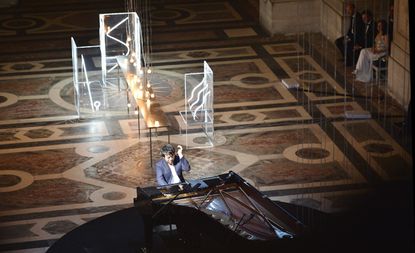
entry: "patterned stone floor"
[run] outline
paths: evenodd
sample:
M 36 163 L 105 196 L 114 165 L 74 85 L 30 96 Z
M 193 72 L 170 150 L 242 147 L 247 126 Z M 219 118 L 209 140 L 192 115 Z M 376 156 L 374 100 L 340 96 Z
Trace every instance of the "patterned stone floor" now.
M 183 123 L 178 112 L 184 107 L 184 73 L 201 72 L 203 60 L 207 60 L 214 73 L 215 144 L 214 148 L 190 148 L 184 151 L 193 168 L 185 177 L 191 179 L 215 175 L 234 170 L 272 199 L 314 208 L 329 213 L 347 210 L 350 203 L 371 191 L 372 183 L 412 180 L 412 140 L 409 130 L 399 124 L 405 117 L 405 112 L 386 93 L 386 81 L 366 85 L 353 81 L 349 72 L 335 57 L 334 47 L 319 34 L 268 37 L 258 24 L 258 1 L 160 1 L 152 1 L 152 79 L 162 108 L 171 122 L 170 141 L 176 145 L 185 143 L 185 136 L 179 133 Z M 98 13 L 124 11 L 124 4 L 108 0 L 62 0 L 51 4 L 48 0 L 22 1 L 15 6 L 0 10 L 0 153 L 0 251 L 17 252 L 44 252 L 57 239 L 74 228 L 94 218 L 131 206 L 136 188 L 155 185 L 155 173 L 150 166 L 150 153 L 156 162 L 159 148 L 168 141 L 166 128 L 160 128 L 152 137 L 153 145 L 150 152 L 149 134 L 142 121 L 140 138 L 136 115 L 128 109 L 122 93 L 111 91 L 108 96 L 114 107 L 95 115 L 85 107 L 79 120 L 74 107 L 70 41 L 71 35 L 82 43 L 92 45 L 98 43 Z M 372 119 L 346 119 L 343 112 L 369 110 L 372 114 Z M 287 78 L 295 78 L 300 84 L 300 89 L 288 90 L 281 82 Z M 204 141 L 203 136 L 195 131 L 189 134 L 190 144 L 197 145 Z M 92 59 L 98 68 L 100 60 Z

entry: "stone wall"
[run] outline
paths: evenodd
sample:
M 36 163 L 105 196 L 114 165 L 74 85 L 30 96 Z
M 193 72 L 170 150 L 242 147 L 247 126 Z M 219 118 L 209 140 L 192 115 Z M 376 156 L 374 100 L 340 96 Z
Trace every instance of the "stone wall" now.
M 329 40 L 333 42 L 337 38 L 343 35 L 348 30 L 349 18 L 344 18 L 343 1 L 339 0 L 322 0 L 321 9 L 321 33 Z
M 302 32 L 320 32 L 321 0 L 260 0 L 260 23 L 271 36 L 275 34 L 288 34 Z
M 349 18 L 344 15 L 344 3 L 348 0 L 259 0 L 260 11 L 259 15 L 261 24 L 270 35 L 279 34 L 286 34 L 304 32 L 320 32 L 330 40 L 332 41 L 341 36 L 348 30 Z M 375 19 L 387 18 L 388 7 L 391 0 L 354 0 L 357 10 L 360 12 L 365 9 L 369 9 L 373 12 Z
M 394 15 L 394 26 L 393 30 L 394 32 L 393 39 L 391 43 L 391 54 L 388 63 L 388 91 L 397 101 L 407 109 L 411 95 L 410 78 L 410 58 L 409 25 L 409 17 L 408 0 L 395 0 Z

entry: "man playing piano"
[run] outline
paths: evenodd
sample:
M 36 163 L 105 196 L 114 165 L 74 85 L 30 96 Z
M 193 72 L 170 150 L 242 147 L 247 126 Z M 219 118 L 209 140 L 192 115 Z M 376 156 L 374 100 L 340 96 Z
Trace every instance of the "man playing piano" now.
M 166 144 L 161 148 L 160 153 L 162 157 L 156 164 L 156 170 L 157 184 L 160 186 L 169 184 L 173 184 L 182 182 L 186 182 L 182 174 L 183 171 L 190 171 L 190 165 L 187 159 L 183 155 L 183 150 L 182 146 L 178 145 L 177 148 L 177 155 L 174 147 L 170 144 Z

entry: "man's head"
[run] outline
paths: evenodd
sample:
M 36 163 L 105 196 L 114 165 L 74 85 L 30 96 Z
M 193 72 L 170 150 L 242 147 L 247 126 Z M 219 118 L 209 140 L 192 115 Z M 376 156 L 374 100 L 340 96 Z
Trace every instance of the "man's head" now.
M 355 5 L 352 3 L 347 3 L 345 7 L 345 11 L 348 16 L 352 16 L 355 12 Z
M 160 151 L 160 154 L 165 160 L 168 164 L 173 164 L 173 163 L 175 156 L 175 149 L 171 144 L 167 144 L 163 146 Z
M 369 10 L 364 10 L 362 13 L 362 18 L 364 23 L 367 24 L 371 21 L 372 21 L 373 17 L 373 15 L 371 11 Z

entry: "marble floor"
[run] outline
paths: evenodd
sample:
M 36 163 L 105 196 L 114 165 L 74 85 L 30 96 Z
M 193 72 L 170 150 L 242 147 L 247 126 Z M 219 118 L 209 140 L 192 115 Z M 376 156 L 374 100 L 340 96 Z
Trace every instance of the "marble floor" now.
M 152 1 L 151 48 L 152 77 L 158 100 L 171 124 L 170 129 L 160 128 L 152 136 L 152 147 L 150 151 L 150 134 L 143 121 L 138 125 L 137 116 L 130 110 L 118 91 L 110 91 L 117 109 L 102 110 L 98 115 L 83 107 L 82 118 L 78 117 L 74 104 L 70 36 L 84 45 L 98 44 L 98 14 L 125 11 L 123 1 L 93 0 L 30 1 L 22 0 L 15 6 L 0 9 L 0 157 L 0 251 L 15 252 L 43 252 L 61 236 L 85 222 L 109 213 L 132 206 L 136 188 L 155 185 L 155 172 L 151 167 L 150 157 L 157 161 L 159 148 L 170 140 L 174 145 L 185 144 L 185 136 L 179 132 L 184 125 L 178 112 L 184 107 L 184 73 L 201 72 L 206 59 L 214 73 L 214 108 L 215 146 L 208 148 L 188 148 L 183 152 L 193 167 L 185 178 L 192 179 L 220 174 L 232 169 L 273 200 L 288 202 L 330 213 L 345 211 L 357 200 L 372 190 L 372 186 L 381 182 L 412 180 L 412 135 L 405 122 L 405 111 L 387 94 L 387 80 L 366 84 L 354 81 L 349 69 L 337 60 L 334 45 L 319 34 L 310 34 L 268 37 L 258 23 L 258 2 L 254 0 L 185 1 L 161 0 Z M 357 111 L 369 110 L 372 118 L 362 119 L 344 118 L 345 111 Z M 203 135 L 196 131 L 189 132 L 191 146 L 205 142 Z M 292 77 L 300 83 L 300 89 L 287 89 L 281 81 Z M 91 59 L 98 68 L 99 61 Z

